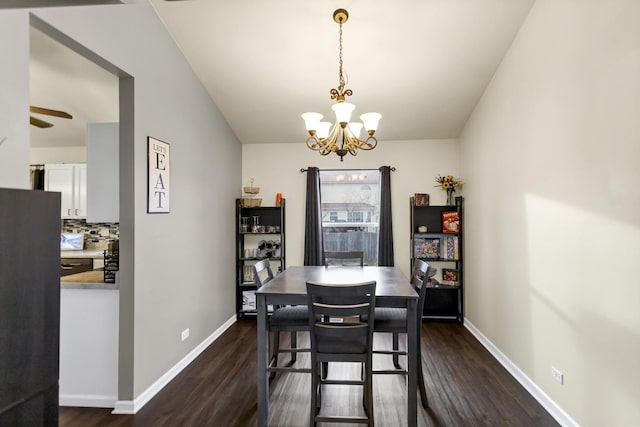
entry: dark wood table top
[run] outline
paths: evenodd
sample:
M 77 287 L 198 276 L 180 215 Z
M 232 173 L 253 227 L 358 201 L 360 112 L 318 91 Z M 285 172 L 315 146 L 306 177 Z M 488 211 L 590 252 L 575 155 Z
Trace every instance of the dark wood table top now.
M 376 298 L 418 299 L 418 295 L 400 269 L 395 267 L 375 267 L 371 266 L 359 267 L 292 266 L 287 268 L 280 274 L 268 283 L 256 291 L 256 295 L 306 295 L 306 281 L 333 284 L 343 284 L 358 283 L 370 281 L 376 281 Z

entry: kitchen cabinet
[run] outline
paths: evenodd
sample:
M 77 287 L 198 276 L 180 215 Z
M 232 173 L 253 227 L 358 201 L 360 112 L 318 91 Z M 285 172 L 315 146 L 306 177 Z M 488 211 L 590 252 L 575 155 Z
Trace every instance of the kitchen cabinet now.
M 77 218 L 85 218 L 87 207 L 87 169 L 86 164 L 45 164 L 45 191 L 61 192 L 61 217 L 64 219 Z
M 119 123 L 105 122 L 107 123 L 87 123 L 87 183 L 89 190 L 87 196 L 87 211 L 86 215 L 87 223 L 119 223 Z
M 61 270 L 60 275 L 61 277 L 87 271 L 93 270 L 93 258 L 61 258 Z

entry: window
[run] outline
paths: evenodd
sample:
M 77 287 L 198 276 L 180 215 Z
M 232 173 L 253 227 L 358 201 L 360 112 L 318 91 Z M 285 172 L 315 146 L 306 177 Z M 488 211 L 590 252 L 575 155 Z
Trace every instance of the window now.
M 378 251 L 378 235 L 380 208 L 380 170 L 320 170 L 321 213 L 323 234 L 323 245 L 325 251 L 363 251 L 365 265 L 377 265 Z
M 360 222 L 360 223 L 364 222 L 364 213 L 360 211 L 356 212 L 348 212 L 348 217 L 347 222 Z

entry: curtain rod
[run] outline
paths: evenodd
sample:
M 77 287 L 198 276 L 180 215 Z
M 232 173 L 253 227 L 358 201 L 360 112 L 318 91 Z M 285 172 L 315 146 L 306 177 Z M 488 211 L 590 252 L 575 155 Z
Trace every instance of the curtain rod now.
M 375 169 L 367 168 L 353 168 L 351 169 L 319 169 L 322 171 L 342 171 L 346 170 L 353 171 L 374 170 Z M 301 173 L 306 172 L 309 170 L 305 168 L 301 168 L 300 171 Z M 391 167 L 390 170 L 394 172 L 396 171 L 396 167 Z

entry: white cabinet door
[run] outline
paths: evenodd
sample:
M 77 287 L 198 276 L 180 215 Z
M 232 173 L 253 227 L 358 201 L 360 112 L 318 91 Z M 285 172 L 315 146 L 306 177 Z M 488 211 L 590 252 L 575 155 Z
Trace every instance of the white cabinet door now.
M 86 218 L 87 214 L 87 168 L 86 164 L 79 164 L 74 166 L 74 216 L 80 218 Z
M 84 218 L 86 215 L 86 164 L 45 164 L 45 190 L 57 192 L 61 192 L 61 217 L 66 219 L 73 218 Z

